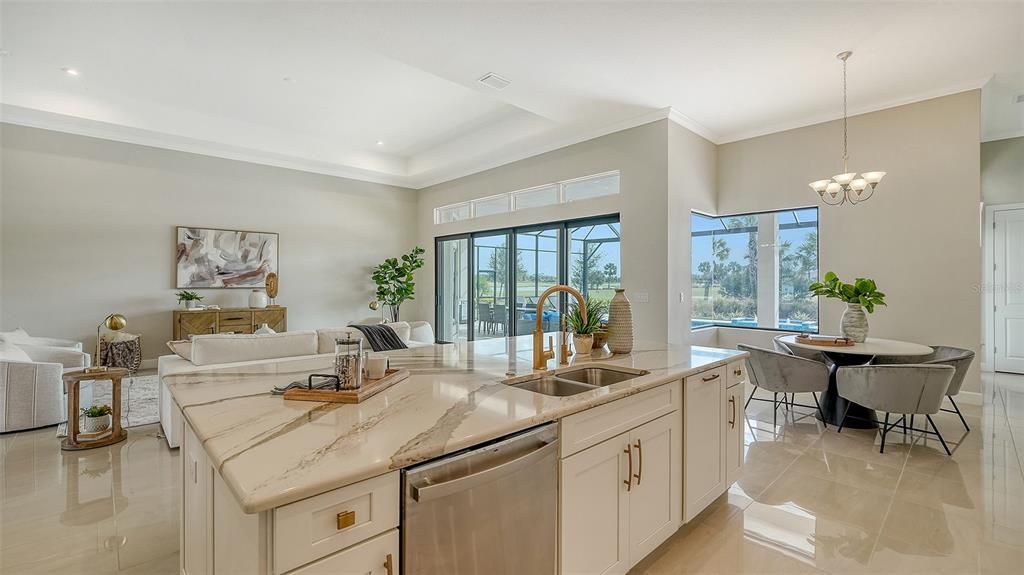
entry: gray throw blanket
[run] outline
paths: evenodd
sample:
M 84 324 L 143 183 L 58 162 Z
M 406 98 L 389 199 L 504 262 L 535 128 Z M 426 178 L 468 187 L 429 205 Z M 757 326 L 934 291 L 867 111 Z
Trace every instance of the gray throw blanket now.
M 377 352 L 404 349 L 408 348 L 391 327 L 386 325 L 353 325 L 349 326 L 360 330 L 370 345 L 373 351 Z

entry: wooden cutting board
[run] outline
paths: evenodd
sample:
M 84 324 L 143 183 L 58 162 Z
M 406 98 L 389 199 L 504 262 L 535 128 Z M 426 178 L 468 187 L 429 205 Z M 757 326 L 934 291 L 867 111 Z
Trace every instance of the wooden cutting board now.
M 360 389 L 356 390 L 311 389 L 297 388 L 287 390 L 283 395 L 284 399 L 289 400 L 323 402 L 346 403 L 355 404 L 365 400 L 408 378 L 410 374 L 408 370 L 403 368 L 386 370 L 384 377 L 376 380 L 365 380 Z

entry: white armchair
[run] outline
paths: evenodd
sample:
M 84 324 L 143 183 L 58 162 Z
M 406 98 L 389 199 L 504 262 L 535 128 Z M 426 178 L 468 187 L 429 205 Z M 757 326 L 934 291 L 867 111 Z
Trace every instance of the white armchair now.
M 13 345 L 0 343 L 0 433 L 56 425 L 67 420 L 67 397 L 64 391 L 62 376 L 65 371 L 88 367 L 91 363 L 90 355 L 67 347 L 55 347 L 28 345 Z M 91 386 L 83 386 L 82 404 L 91 404 Z

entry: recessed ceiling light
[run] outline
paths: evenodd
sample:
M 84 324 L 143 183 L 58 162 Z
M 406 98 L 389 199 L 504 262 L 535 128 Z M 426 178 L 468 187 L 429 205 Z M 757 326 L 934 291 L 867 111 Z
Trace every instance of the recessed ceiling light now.
M 510 81 L 494 73 L 489 73 L 478 79 L 480 83 L 497 90 L 501 90 L 510 85 Z
M 64 67 L 60 69 L 67 74 L 73 76 L 79 76 L 79 71 L 76 69 L 68 67 Z
M 281 79 L 285 82 L 290 83 L 294 83 L 295 81 L 296 80 L 292 77 L 288 76 L 285 76 Z
M 377 146 L 383 146 L 385 141 L 379 140 L 375 142 Z

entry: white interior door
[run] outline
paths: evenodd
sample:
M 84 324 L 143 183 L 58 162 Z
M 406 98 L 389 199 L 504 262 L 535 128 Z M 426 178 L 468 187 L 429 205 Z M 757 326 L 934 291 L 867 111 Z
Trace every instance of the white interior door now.
M 995 211 L 994 244 L 994 273 L 995 283 L 993 294 L 995 308 L 994 313 L 995 349 L 994 354 L 995 370 L 1016 373 L 1024 373 L 1024 209 Z

